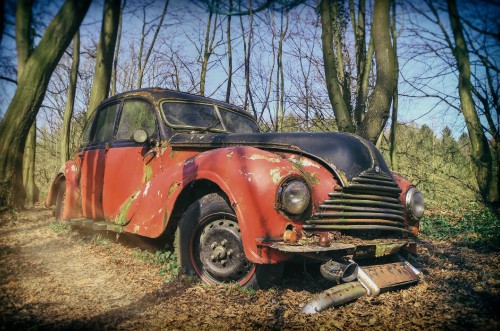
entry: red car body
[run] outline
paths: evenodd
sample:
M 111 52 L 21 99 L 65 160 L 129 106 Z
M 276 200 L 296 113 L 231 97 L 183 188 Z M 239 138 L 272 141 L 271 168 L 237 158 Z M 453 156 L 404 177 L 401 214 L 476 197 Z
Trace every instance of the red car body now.
M 245 258 L 253 264 L 275 264 L 289 260 L 298 254 L 308 257 L 327 255 L 362 258 L 369 255 L 375 257 L 392 254 L 402 249 L 415 253 L 415 237 L 418 232 L 420 212 L 411 211 L 410 191 L 418 192 L 405 178 L 390 172 L 380 152 L 369 142 L 355 135 L 346 133 L 258 133 L 252 117 L 234 106 L 204 97 L 162 89 L 145 89 L 123 93 L 106 100 L 96 109 L 96 115 L 87 127 L 84 140 L 77 155 L 62 167 L 55 178 L 47 199 L 47 205 L 57 204 L 58 196 L 66 198 L 58 205 L 57 218 L 63 221 L 86 222 L 95 228 L 130 233 L 155 238 L 164 235 L 171 238 L 190 205 L 207 194 L 217 193 L 225 199 L 236 217 Z M 132 130 L 122 126 L 124 114 L 133 114 L 135 107 L 149 108 L 143 113 L 154 114 L 153 132 L 143 144 L 127 136 Z M 309 191 L 309 201 L 304 211 L 292 215 L 283 208 L 281 195 L 291 181 L 304 182 Z M 206 121 L 205 127 L 178 122 L 176 117 L 189 118 L 181 112 L 193 107 L 208 111 L 213 107 L 216 126 Z M 213 262 L 227 261 L 226 250 L 220 245 L 213 249 L 226 260 L 211 255 Z M 100 135 L 106 123 L 112 126 L 101 138 L 91 138 Z M 208 282 L 217 282 L 199 272 L 195 266 L 195 271 Z M 247 277 L 230 279 L 244 285 Z M 140 121 L 140 116 L 130 115 Z M 224 234 L 224 227 L 218 235 Z

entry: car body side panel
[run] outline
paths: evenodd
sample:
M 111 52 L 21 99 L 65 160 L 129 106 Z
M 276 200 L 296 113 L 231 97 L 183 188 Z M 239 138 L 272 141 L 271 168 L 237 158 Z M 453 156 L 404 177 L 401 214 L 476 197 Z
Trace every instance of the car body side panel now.
M 249 260 L 258 263 L 275 263 L 287 258 L 282 253 L 258 246 L 258 240 L 282 239 L 285 228 L 290 224 L 294 224 L 300 233 L 300 221 L 294 222 L 275 209 L 275 203 L 279 187 L 284 180 L 291 176 L 304 177 L 299 167 L 313 168 L 315 174 L 305 178 L 313 189 L 313 205 L 320 203 L 327 195 L 326 187 L 331 189 L 335 184 L 334 177 L 319 165 L 311 161 L 300 160 L 299 156 L 279 155 L 251 147 L 229 147 L 209 151 L 186 158 L 184 152 L 178 152 L 173 156 L 166 157 L 177 164 L 173 171 L 153 179 L 145 184 L 141 190 L 133 197 L 131 206 L 126 213 L 131 219 L 129 224 L 123 229 L 127 231 L 150 237 L 157 237 L 162 233 L 169 219 L 170 214 L 179 195 L 185 187 L 195 180 L 206 179 L 218 185 L 227 195 L 239 221 L 246 255 Z M 320 194 L 314 191 L 315 186 L 323 188 Z M 293 157 L 295 162 L 290 162 L 286 157 Z M 326 182 L 322 185 L 318 185 L 322 180 Z
M 154 154 L 150 154 L 144 157 L 148 149 L 142 146 L 117 147 L 113 146 L 108 151 L 106 157 L 106 167 L 104 175 L 103 200 L 103 204 L 104 214 L 107 219 L 120 225 L 124 225 L 128 222 L 121 210 L 126 207 L 129 198 L 135 194 L 143 185 L 161 172 L 161 158 Z
M 83 152 L 83 157 L 81 171 L 80 183 L 82 199 L 82 212 L 84 217 L 95 219 L 100 219 L 104 218 L 102 202 L 103 186 L 105 166 L 105 149 L 98 148 L 100 149 L 88 150 Z

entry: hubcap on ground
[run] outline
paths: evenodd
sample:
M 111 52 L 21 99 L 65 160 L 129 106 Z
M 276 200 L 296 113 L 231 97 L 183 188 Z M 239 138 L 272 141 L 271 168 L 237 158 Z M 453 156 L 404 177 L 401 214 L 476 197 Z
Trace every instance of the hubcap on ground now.
M 196 240 L 198 247 L 194 247 L 195 262 L 200 272 L 209 276 L 217 282 L 222 282 L 239 281 L 245 278 L 252 270 L 253 264 L 246 259 L 241 242 L 241 237 L 239 225 L 235 220 L 227 219 L 215 219 L 205 224 L 199 231 Z

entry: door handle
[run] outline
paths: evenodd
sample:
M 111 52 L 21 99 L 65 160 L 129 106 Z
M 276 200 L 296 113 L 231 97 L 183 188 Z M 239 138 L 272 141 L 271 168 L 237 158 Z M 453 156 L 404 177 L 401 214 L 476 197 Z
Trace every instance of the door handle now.
M 147 156 L 152 155 L 151 159 L 146 163 L 149 163 L 157 154 L 157 153 L 156 149 L 152 149 L 150 150 L 143 156 L 143 160 L 145 160 Z

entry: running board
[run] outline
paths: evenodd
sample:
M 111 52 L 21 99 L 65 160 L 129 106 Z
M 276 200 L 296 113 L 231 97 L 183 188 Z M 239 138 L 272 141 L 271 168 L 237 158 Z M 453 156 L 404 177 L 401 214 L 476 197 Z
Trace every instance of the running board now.
M 82 218 L 78 218 L 80 219 L 74 219 L 68 220 L 69 224 L 72 226 L 83 228 L 86 228 L 98 231 L 111 231 L 121 233 L 123 232 L 123 226 L 111 223 L 104 221 L 96 221 L 92 219 Z

